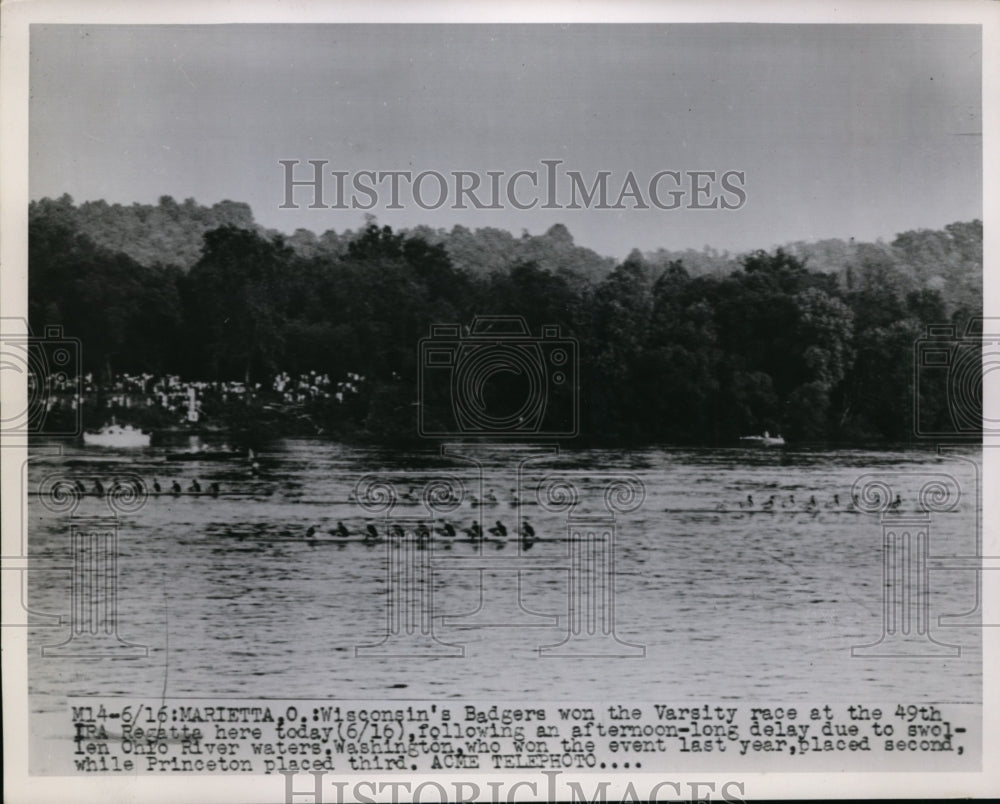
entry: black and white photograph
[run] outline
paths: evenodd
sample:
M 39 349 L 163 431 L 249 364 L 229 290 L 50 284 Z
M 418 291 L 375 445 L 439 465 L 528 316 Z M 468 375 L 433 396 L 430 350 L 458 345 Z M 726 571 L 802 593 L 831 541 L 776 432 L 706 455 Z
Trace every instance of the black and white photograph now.
M 335 3 L 71 4 L 44 1 L 3 7 L 0 456 L 2 460 L 4 797 L 11 802 L 74 801 L 747 801 L 765 797 L 997 795 L 996 710 L 1000 320 L 995 291 L 995 202 L 998 6 L 981 1 L 951 3 L 589 4 L 456 8 L 430 3 Z

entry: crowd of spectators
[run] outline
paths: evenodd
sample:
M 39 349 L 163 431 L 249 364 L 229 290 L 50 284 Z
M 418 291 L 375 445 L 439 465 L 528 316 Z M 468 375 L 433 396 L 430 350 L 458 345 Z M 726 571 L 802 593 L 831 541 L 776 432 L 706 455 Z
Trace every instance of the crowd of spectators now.
M 116 375 L 111 382 L 99 382 L 91 372 L 78 378 L 55 377 L 46 380 L 43 393 L 30 380 L 29 394 L 36 399 L 43 399 L 48 411 L 63 409 L 75 410 L 79 404 L 114 410 L 156 410 L 192 422 L 198 422 L 204 412 L 239 404 L 252 404 L 290 411 L 319 403 L 329 406 L 343 404 L 360 393 L 365 377 L 349 371 L 343 380 L 333 381 L 328 374 L 311 371 L 295 376 L 283 371 L 268 382 L 218 381 L 185 380 L 175 375 L 157 376 L 149 373 Z

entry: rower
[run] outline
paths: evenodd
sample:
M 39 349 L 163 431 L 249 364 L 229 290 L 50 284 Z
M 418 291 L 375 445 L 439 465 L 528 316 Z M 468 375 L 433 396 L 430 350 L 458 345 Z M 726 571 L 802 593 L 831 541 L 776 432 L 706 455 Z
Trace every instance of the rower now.
M 153 488 L 156 493 L 160 493 L 161 491 L 161 487 L 157 479 L 154 478 L 153 483 Z
M 172 493 L 176 495 L 181 493 L 182 489 L 178 481 L 174 480 L 172 484 L 171 489 Z
M 220 493 L 220 486 L 218 482 L 212 482 L 210 486 L 211 493 L 213 497 L 218 497 Z
M 489 533 L 491 533 L 494 537 L 499 538 L 506 538 L 508 534 L 507 530 L 503 524 L 497 519 L 495 526 L 489 529 Z
M 457 535 L 455 529 L 449 522 L 444 522 L 442 526 L 438 529 L 438 533 L 448 538 L 453 538 Z
M 522 546 L 526 549 L 530 547 L 536 540 L 536 534 L 534 529 L 529 522 L 525 519 L 522 524 L 520 532 Z
M 431 536 L 430 532 L 427 526 L 424 522 L 419 522 L 416 531 L 418 542 L 423 543 L 430 540 Z
M 482 531 L 478 521 L 473 520 L 470 528 L 466 529 L 463 531 L 471 540 L 476 541 L 480 540 L 482 537 Z
M 103 496 L 105 492 L 103 485 L 99 479 L 95 479 L 93 490 L 94 494 L 98 496 Z
M 188 491 L 194 493 L 200 493 L 202 488 L 195 477 L 190 485 Z
M 370 541 L 379 540 L 379 535 L 377 529 L 373 524 L 368 524 L 366 527 L 366 533 L 365 540 Z
M 405 537 L 405 531 L 403 527 L 399 524 L 395 524 L 390 527 L 389 531 L 389 535 L 393 538 L 399 540 L 403 540 Z
M 309 540 L 315 537 L 316 530 L 315 526 L 311 526 L 307 529 L 306 536 Z
M 338 521 L 336 529 L 329 531 L 330 534 L 345 539 L 349 537 L 349 531 L 346 527 L 342 522 L 343 521 Z

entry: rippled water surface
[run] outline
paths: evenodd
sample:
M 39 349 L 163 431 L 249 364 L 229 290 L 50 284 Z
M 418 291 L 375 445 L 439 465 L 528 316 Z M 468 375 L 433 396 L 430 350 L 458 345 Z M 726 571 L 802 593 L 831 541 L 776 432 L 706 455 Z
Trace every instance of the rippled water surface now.
M 851 485 L 865 472 L 891 473 L 902 503 L 893 516 L 916 514 L 917 490 L 928 473 L 953 475 L 964 495 L 956 511 L 931 515 L 931 554 L 942 556 L 976 554 L 976 483 L 972 451 L 942 458 L 931 452 L 744 450 L 579 451 L 525 464 L 517 506 L 509 497 L 518 479 L 503 456 L 486 454 L 482 485 L 474 464 L 437 455 L 351 448 L 319 440 L 286 440 L 258 453 L 262 473 L 254 477 L 246 461 L 169 463 L 163 449 L 118 452 L 70 447 L 58 456 L 40 454 L 29 463 L 30 490 L 55 472 L 83 479 L 131 472 L 162 485 L 219 482 L 220 496 L 160 493 L 119 523 L 119 636 L 149 648 L 146 659 L 85 659 L 42 657 L 39 648 L 66 640 L 66 626 L 29 628 L 31 711 L 59 712 L 73 695 L 388 698 L 472 697 L 499 700 L 930 700 L 981 701 L 980 635 L 976 627 L 939 628 L 937 616 L 976 610 L 976 574 L 954 570 L 930 572 L 930 606 L 934 639 L 962 647 L 959 658 L 884 659 L 852 657 L 851 646 L 877 641 L 883 630 L 882 526 L 878 516 L 851 510 Z M 386 560 L 409 549 L 360 541 L 366 523 L 384 530 L 384 521 L 348 498 L 359 478 L 370 471 L 393 475 L 403 495 L 444 471 L 453 474 L 477 497 L 495 488 L 498 505 L 474 506 L 468 498 L 448 518 L 461 527 L 480 517 L 487 528 L 499 519 L 512 533 L 519 511 L 543 539 L 524 552 L 516 540 L 478 544 L 438 540 L 409 556 L 432 571 L 435 642 L 459 658 L 425 658 L 404 650 L 391 657 L 357 656 L 355 647 L 377 644 L 386 636 Z M 566 658 L 538 652 L 566 639 L 571 562 L 565 514 L 539 507 L 533 489 L 553 471 L 572 478 L 581 496 L 576 515 L 601 513 L 606 478 L 634 474 L 646 488 L 642 506 L 616 517 L 614 628 L 623 650 L 639 656 Z M 34 495 L 28 501 L 30 554 L 68 557 L 70 518 L 47 510 Z M 69 614 L 69 571 L 30 572 L 29 606 L 42 613 Z M 401 499 L 392 514 L 404 518 L 427 517 L 418 500 Z M 73 515 L 80 518 L 107 511 L 99 498 L 87 496 Z M 353 533 L 346 543 L 327 532 L 340 522 Z M 774 494 L 772 512 L 760 508 Z

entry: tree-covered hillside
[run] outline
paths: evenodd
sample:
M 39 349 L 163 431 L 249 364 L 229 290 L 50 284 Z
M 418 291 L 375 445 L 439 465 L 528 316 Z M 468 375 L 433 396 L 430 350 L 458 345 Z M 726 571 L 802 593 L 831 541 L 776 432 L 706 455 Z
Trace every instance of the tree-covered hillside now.
M 66 197 L 31 204 L 29 312 L 33 329 L 57 323 L 82 340 L 84 367 L 98 378 L 123 373 L 174 374 L 193 379 L 265 382 L 281 373 L 323 372 L 333 378 L 361 377 L 358 398 L 349 406 L 332 403 L 309 414 L 372 439 L 406 438 L 415 435 L 419 341 L 438 323 L 469 324 L 476 315 L 523 315 L 536 334 L 547 323 L 578 341 L 581 427 L 585 440 L 615 443 L 686 442 L 721 444 L 766 429 L 796 440 L 909 439 L 912 434 L 913 349 L 930 324 L 953 323 L 963 332 L 967 320 L 981 314 L 982 225 L 977 221 L 900 234 L 890 244 L 858 244 L 829 241 L 737 256 L 712 251 L 633 253 L 619 265 L 575 245 L 567 228 L 556 225 L 543 235 L 519 237 L 497 229 L 394 231 L 371 222 L 363 231 L 282 237 L 256 226 L 247 206 L 226 201 L 209 209 L 164 198 L 157 207 L 120 207 L 92 202 L 76 206 Z M 922 408 L 948 428 L 948 387 L 923 387 Z

